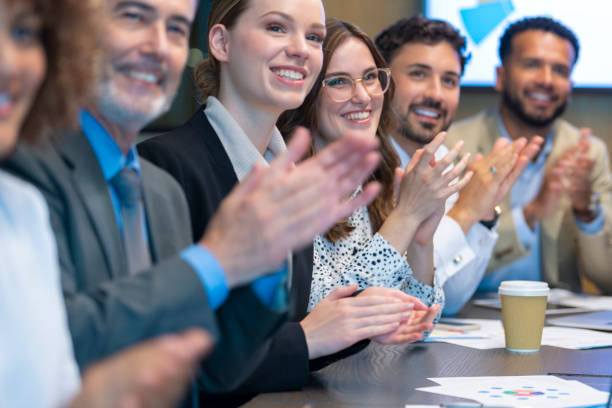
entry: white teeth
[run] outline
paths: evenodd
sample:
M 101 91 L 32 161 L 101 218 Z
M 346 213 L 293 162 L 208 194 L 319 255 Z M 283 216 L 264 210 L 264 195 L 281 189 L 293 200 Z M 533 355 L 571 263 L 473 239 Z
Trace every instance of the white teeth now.
M 440 114 L 432 111 L 420 109 L 415 109 L 414 112 L 420 115 L 421 115 L 433 118 L 439 118 L 440 116 Z
M 351 120 L 364 120 L 370 117 L 370 113 L 365 111 L 360 111 L 362 112 L 354 112 L 343 115 L 348 119 Z
M 534 99 L 535 99 L 548 102 L 551 101 L 551 97 L 548 95 L 543 93 L 533 92 L 534 93 L 530 93 L 530 97 Z
M 151 73 L 142 72 L 138 71 L 128 71 L 127 74 L 131 77 L 138 80 L 149 83 L 157 83 L 158 81 L 157 76 Z
M 11 101 L 11 97 L 8 94 L 4 93 L 0 93 L 0 105 L 3 105 L 8 103 Z
M 301 73 L 296 71 L 284 69 L 280 69 L 276 70 L 272 71 L 277 75 L 286 79 L 293 80 L 301 80 L 304 78 L 304 74 Z

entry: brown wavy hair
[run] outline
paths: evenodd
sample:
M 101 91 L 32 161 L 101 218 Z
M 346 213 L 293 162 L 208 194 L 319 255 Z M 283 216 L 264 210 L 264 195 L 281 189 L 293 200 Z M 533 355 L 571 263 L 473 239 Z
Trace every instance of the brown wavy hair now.
M 47 62 L 46 75 L 24 123 L 21 133 L 21 137 L 31 142 L 60 128 L 76 126 L 78 109 L 82 107 L 95 75 L 95 58 L 99 49 L 96 39 L 96 25 L 92 22 L 99 5 L 99 0 L 30 0 L 42 21 L 41 39 Z M 9 2 L 25 1 L 23 0 L 3 0 Z
M 220 65 L 218 60 L 213 56 L 209 54 L 208 57 L 197 63 L 193 72 L 195 82 L 199 92 L 200 101 L 204 102 L 208 96 L 218 96 L 220 81 Z M 209 33 L 214 25 L 218 24 L 222 24 L 229 30 L 233 27 L 240 16 L 247 8 L 249 4 L 249 0 L 214 0 L 211 6 L 208 22 L 207 31 Z
M 311 130 L 318 129 L 317 116 L 317 99 L 322 89 L 322 82 L 333 54 L 340 45 L 350 38 L 355 38 L 363 42 L 368 48 L 378 68 L 388 68 L 387 64 L 376 48 L 372 40 L 358 27 L 350 23 L 334 18 L 328 18 L 326 24 L 327 34 L 323 45 L 324 55 L 322 69 L 311 91 L 307 96 L 303 104 L 299 108 L 284 112 L 279 119 L 277 126 L 286 138 L 293 132 L 297 126 L 303 126 Z M 378 230 L 393 209 L 394 177 L 395 168 L 401 164 L 388 138 L 391 133 L 396 129 L 397 121 L 390 106 L 394 93 L 394 84 L 392 80 L 390 86 L 385 96 L 381 116 L 376 135 L 379 140 L 382 159 L 380 164 L 368 180 L 382 182 L 382 191 L 368 207 L 368 214 L 374 231 Z M 332 227 L 324 236 L 333 243 L 347 236 L 354 228 L 346 218 Z M 314 145 L 310 151 L 314 152 Z

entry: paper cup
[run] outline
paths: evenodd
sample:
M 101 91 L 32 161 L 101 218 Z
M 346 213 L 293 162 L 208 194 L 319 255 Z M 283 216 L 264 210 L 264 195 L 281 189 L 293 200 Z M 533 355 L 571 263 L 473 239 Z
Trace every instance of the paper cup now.
M 521 353 L 531 353 L 539 351 L 541 344 L 542 331 L 544 326 L 546 306 L 549 292 L 548 284 L 544 282 L 532 281 L 503 281 L 498 288 L 502 306 L 502 319 L 505 335 L 506 349 L 512 352 Z

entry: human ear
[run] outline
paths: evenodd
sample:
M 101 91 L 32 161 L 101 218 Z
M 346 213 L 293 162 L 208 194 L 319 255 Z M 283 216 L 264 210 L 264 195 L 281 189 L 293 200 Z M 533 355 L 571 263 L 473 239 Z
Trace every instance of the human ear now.
M 494 88 L 496 91 L 500 92 L 503 90 L 503 86 L 504 76 L 505 73 L 503 65 L 500 65 L 496 67 L 496 82 Z
M 228 41 L 229 37 L 227 28 L 221 24 L 215 24 L 211 29 L 209 33 L 208 41 L 209 49 L 209 54 L 213 56 L 217 60 L 220 62 L 228 62 Z

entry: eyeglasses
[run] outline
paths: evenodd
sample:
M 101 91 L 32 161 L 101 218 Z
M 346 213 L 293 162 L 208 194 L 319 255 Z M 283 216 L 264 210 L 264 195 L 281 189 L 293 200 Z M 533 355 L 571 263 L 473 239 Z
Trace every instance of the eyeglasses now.
M 335 75 L 327 78 L 322 81 L 323 90 L 332 101 L 337 102 L 346 102 L 352 98 L 356 89 L 357 82 L 361 82 L 367 92 L 371 96 L 379 96 L 384 94 L 389 88 L 391 80 L 391 69 L 387 68 L 376 68 L 365 73 L 363 77 L 354 79 L 347 75 Z

